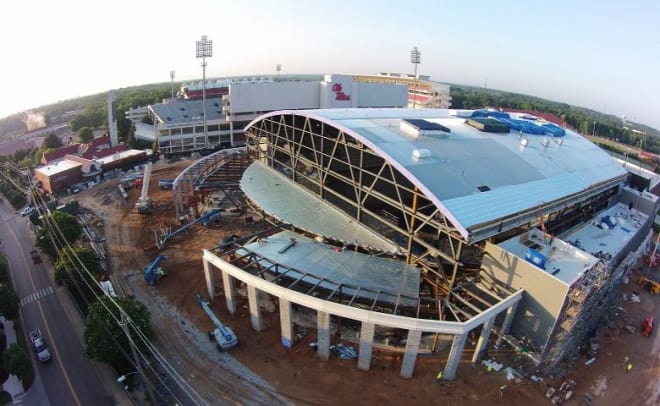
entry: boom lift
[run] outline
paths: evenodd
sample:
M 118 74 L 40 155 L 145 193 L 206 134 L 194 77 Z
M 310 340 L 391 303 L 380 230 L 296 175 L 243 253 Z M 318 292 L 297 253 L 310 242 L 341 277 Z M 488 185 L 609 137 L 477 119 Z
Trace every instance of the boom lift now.
M 167 258 L 163 255 L 158 255 L 154 260 L 145 270 L 144 276 L 146 281 L 148 285 L 154 285 L 161 277 L 165 275 L 165 271 L 157 265 L 162 261 Z
M 216 326 L 214 330 L 208 333 L 210 339 L 216 342 L 220 351 L 226 350 L 235 347 L 238 343 L 238 339 L 232 329 L 224 325 L 219 321 L 210 308 L 208 302 L 200 294 L 196 294 L 196 299 L 200 305 Z

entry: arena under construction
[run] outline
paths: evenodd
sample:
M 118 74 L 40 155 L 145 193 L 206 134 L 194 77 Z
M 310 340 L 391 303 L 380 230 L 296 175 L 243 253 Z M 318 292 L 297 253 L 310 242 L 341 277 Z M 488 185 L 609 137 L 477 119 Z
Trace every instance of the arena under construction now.
M 491 111 L 380 109 L 320 109 L 271 112 L 255 119 L 246 128 L 246 147 L 223 150 L 199 160 L 174 180 L 174 200 L 178 219 L 197 215 L 198 202 L 213 194 L 251 221 L 267 221 L 273 225 L 268 232 L 232 238 L 202 252 L 209 297 L 223 296 L 230 314 L 236 311 L 235 297 L 239 282 L 246 286 L 252 325 L 258 331 L 264 328 L 259 309 L 268 296 L 279 304 L 282 344 L 290 347 L 295 339 L 294 324 L 316 326 L 318 356 L 329 358 L 333 336 L 359 343 L 357 367 L 369 370 L 374 347 L 404 352 L 400 376 L 412 377 L 418 353 L 436 353 L 449 346 L 443 379 L 454 379 L 468 335 L 478 336 L 472 361 L 479 362 L 490 346 L 505 342 L 526 349 L 526 353 L 540 368 L 553 369 L 577 349 L 595 328 L 614 287 L 622 280 L 635 260 L 647 249 L 657 197 L 629 186 L 628 172 L 606 153 L 580 135 L 532 117 Z M 216 292 L 216 282 L 221 282 L 222 292 Z

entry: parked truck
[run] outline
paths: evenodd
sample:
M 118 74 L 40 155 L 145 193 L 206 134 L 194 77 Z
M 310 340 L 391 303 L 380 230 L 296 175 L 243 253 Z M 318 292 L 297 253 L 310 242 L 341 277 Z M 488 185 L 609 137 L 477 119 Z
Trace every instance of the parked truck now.
M 224 325 L 219 321 L 210 308 L 208 302 L 199 294 L 197 294 L 196 299 L 200 305 L 211 319 L 216 327 L 214 330 L 208 333 L 210 339 L 214 341 L 218 345 L 218 349 L 221 351 L 227 350 L 238 345 L 238 338 L 231 328 Z
M 44 363 L 49 361 L 52 357 L 48 347 L 44 340 L 40 329 L 35 329 L 30 332 L 30 338 L 38 358 L 40 362 Z

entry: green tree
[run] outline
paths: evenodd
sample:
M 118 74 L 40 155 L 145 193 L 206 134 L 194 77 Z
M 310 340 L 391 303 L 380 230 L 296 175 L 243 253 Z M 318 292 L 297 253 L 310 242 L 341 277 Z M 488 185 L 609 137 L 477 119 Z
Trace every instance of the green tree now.
M 92 129 L 88 127 L 83 127 L 79 129 L 78 134 L 79 139 L 80 143 L 87 143 L 93 140 L 94 138 Z
M 55 211 L 42 222 L 42 228 L 37 232 L 36 241 L 36 245 L 45 253 L 49 255 L 54 259 L 57 255 L 57 250 L 53 245 L 51 234 L 59 246 L 64 243 L 60 241 L 60 231 L 67 242 L 72 243 L 81 237 L 82 231 L 82 227 L 79 223 L 76 217 L 70 214 L 59 211 Z
M 31 369 L 31 363 L 27 351 L 16 343 L 12 343 L 5 351 L 2 358 L 4 368 L 9 373 L 17 376 L 20 380 L 24 379 Z
M 17 296 L 12 287 L 6 284 L 2 284 L 4 285 L 0 285 L 0 314 L 6 318 L 12 320 L 17 318 L 19 314 L 19 300 Z
M 89 357 L 101 362 L 110 363 L 118 359 L 125 353 L 130 353 L 129 341 L 122 328 L 117 322 L 120 317 L 120 311 L 111 301 L 110 297 L 102 296 L 89 307 L 84 335 L 85 349 L 85 354 Z M 142 341 L 138 337 L 133 326 L 137 326 L 149 340 L 152 336 L 150 314 L 145 305 L 139 301 L 121 298 L 113 298 L 118 303 L 132 321 L 129 325 L 129 329 L 131 336 L 139 348 L 143 347 Z
M 7 263 L 6 260 L 2 254 L 0 254 L 0 285 L 8 285 L 10 282 L 9 268 Z
M 56 135 L 56 134 L 53 133 L 49 134 L 44 138 L 43 145 L 46 149 L 54 149 L 59 148 L 63 146 L 61 139 Z
M 134 135 L 135 131 L 135 127 L 131 125 L 127 137 L 126 145 L 130 148 L 134 148 L 136 143 L 135 137 Z
M 60 252 L 55 265 L 54 277 L 56 282 L 60 285 L 66 284 L 71 285 L 75 283 L 79 285 L 83 285 L 83 277 L 90 278 L 85 269 L 89 271 L 95 278 L 99 277 L 103 271 L 101 266 L 99 257 L 92 249 L 83 247 L 67 247 Z

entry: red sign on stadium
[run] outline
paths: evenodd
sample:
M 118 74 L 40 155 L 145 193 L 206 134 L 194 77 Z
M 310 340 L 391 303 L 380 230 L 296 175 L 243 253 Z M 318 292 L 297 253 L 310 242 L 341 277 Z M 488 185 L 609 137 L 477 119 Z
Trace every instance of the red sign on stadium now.
M 350 100 L 350 95 L 344 94 L 342 84 L 338 83 L 334 83 L 332 87 L 332 91 L 335 93 L 336 97 L 335 99 L 341 101 L 346 101 Z

